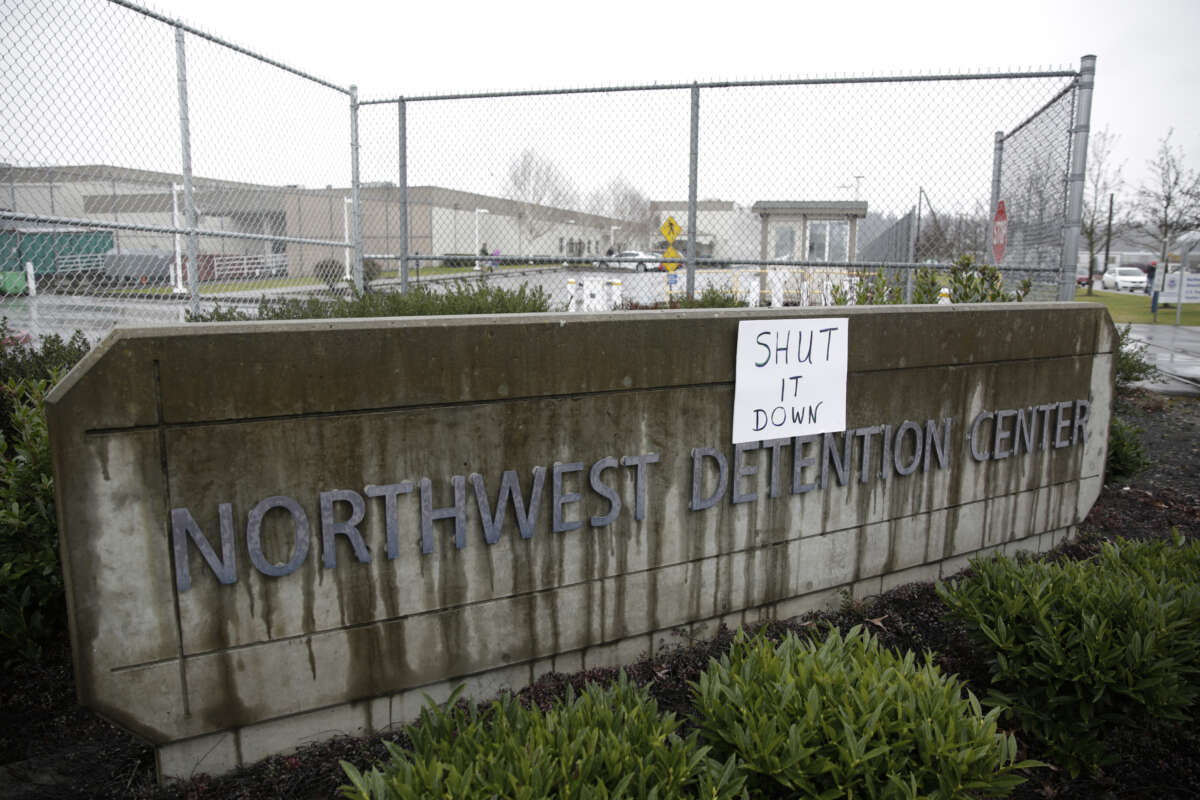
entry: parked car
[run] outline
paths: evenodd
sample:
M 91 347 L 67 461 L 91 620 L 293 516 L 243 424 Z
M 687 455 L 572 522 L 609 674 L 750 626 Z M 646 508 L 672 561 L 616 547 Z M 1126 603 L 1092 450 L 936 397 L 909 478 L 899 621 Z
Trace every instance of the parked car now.
M 1091 282 L 1088 271 L 1077 273 L 1076 281 L 1077 287 L 1087 287 Z
M 1120 291 L 1144 291 L 1147 284 L 1146 274 L 1138 267 L 1111 267 L 1104 274 L 1102 278 L 1102 285 L 1104 289 L 1114 289 Z
M 613 259 L 608 261 L 602 260 L 595 262 L 596 266 L 605 266 L 618 269 L 629 269 L 641 272 L 658 268 L 654 255 L 648 252 L 632 251 L 622 251 L 606 258 Z M 636 261 L 632 259 L 641 259 Z

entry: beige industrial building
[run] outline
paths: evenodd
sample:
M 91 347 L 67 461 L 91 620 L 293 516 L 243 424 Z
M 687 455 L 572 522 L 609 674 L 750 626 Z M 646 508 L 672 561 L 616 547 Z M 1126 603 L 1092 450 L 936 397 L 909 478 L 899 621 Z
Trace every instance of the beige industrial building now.
M 650 202 L 646 219 L 627 220 L 495 196 L 433 186 L 411 186 L 407 191 L 409 255 L 418 257 L 417 266 L 437 264 L 449 257 L 474 258 L 482 253 L 545 262 L 604 255 L 611 248 L 662 251 L 666 246 L 657 227 L 670 216 L 686 227 L 687 202 Z M 202 233 L 198 240 L 202 278 L 263 273 L 308 275 L 321 260 L 333 259 L 349 265 L 350 253 L 344 245 L 286 241 L 299 238 L 338 242 L 349 241 L 353 215 L 350 188 L 261 185 L 196 177 L 192 187 Z M 179 174 L 104 165 L 21 167 L 0 165 L 0 209 L 58 218 L 168 228 L 185 227 L 184 192 Z M 706 200 L 697 203 L 697 254 L 725 262 L 759 259 L 828 262 L 855 261 L 858 221 L 866 215 L 866 202 L 760 201 L 749 208 L 730 201 Z M 360 186 L 364 256 L 378 260 L 384 272 L 397 268 L 400 249 L 402 197 L 398 187 L 388 182 Z M 119 252 L 173 255 L 175 264 L 183 257 L 183 237 L 154 231 L 115 230 L 113 248 Z M 686 253 L 686 231 L 675 246 Z M 182 280 L 177 269 L 171 279 Z
M 200 235 L 198 251 L 207 258 L 277 266 L 292 275 L 309 274 L 322 259 L 348 260 L 346 247 L 283 241 L 272 236 L 346 242 L 352 222 L 351 189 L 344 187 L 313 188 L 251 184 L 197 177 L 192 184 L 201 230 L 229 234 L 248 234 L 259 238 Z M 415 186 L 408 189 L 409 254 L 434 257 L 488 253 L 548 260 L 571 256 L 600 255 L 610 247 L 622 220 L 493 196 L 431 186 Z M 58 218 L 162 227 L 184 227 L 184 191 L 178 174 L 103 165 L 20 167 L 0 165 L 0 210 Z M 368 184 L 361 187 L 364 254 L 392 257 L 400 252 L 400 191 L 392 184 Z M 175 235 L 150 231 L 117 231 L 114 239 L 117 250 L 175 252 Z

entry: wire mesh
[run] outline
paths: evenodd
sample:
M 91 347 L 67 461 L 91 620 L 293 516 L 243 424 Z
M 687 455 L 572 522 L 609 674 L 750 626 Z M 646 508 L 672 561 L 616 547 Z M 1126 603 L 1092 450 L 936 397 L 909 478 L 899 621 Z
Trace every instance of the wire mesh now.
M 0 309 L 11 328 L 36 334 L 82 332 L 96 339 L 116 325 L 176 324 L 188 310 L 252 303 L 262 294 L 329 290 L 312 272 L 321 259 L 344 261 L 345 246 L 288 241 L 293 238 L 345 243 L 340 196 L 327 202 L 325 185 L 349 187 L 348 96 L 137 9 L 113 3 L 19 0 L 7 3 L 0 30 L 0 198 Z M 186 96 L 191 175 L 186 175 L 181 124 Z M 187 220 L 194 207 L 197 232 L 194 239 Z M 344 279 L 333 288 L 345 292 Z
M 1064 228 L 1067 223 L 1067 182 L 1070 159 L 1071 135 L 1075 113 L 1075 97 L 1073 92 L 1065 90 L 1004 135 L 1000 179 L 1000 200 L 1005 202 L 1007 218 L 1007 243 L 1002 263 L 1012 276 L 1046 275 L 1045 270 L 1056 269 L 1060 263 Z M 1039 280 L 1039 296 L 1054 300 L 1054 288 Z
M 347 90 L 121 0 L 10 0 L 0 24 L 0 275 L 0 308 L 12 327 L 39 333 L 103 333 L 115 325 L 171 323 L 218 305 L 254 311 L 260 298 L 330 298 L 358 291 L 444 290 L 463 279 L 506 288 L 540 287 L 555 310 L 601 311 L 672 306 L 693 298 L 756 305 L 809 305 L 856 301 L 881 268 L 892 290 L 907 297 L 917 268 L 943 270 L 963 256 L 989 263 L 995 131 L 1007 131 L 999 175 L 1009 215 L 1009 247 L 1001 266 L 1014 277 L 1031 277 L 1053 297 L 1066 223 L 1066 183 L 1078 77 L 1075 71 L 822 79 L 436 96 L 364 100 Z

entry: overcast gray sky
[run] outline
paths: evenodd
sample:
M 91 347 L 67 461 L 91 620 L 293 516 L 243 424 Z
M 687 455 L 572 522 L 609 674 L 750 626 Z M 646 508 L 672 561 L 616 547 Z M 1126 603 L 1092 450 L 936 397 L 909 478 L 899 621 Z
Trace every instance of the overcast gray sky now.
M 1126 176 L 1136 183 L 1164 133 L 1172 127 L 1192 167 L 1200 166 L 1200 5 L 1196 0 L 1067 0 L 925 1 L 711 3 L 622 0 L 600 3 L 528 2 L 306 2 L 270 0 L 156 0 L 157 9 L 339 83 L 357 82 L 363 97 L 454 91 L 843 74 L 1074 67 L 1085 52 L 1099 56 L 1092 129 L 1108 127 L 1119 136 L 1118 160 L 1127 161 Z
M 1171 127 L 1192 168 L 1200 167 L 1200 59 L 1191 53 L 1200 36 L 1200 0 L 1013 2 L 701 3 L 428 2 L 382 3 L 363 0 L 156 0 L 153 9 L 342 86 L 356 82 L 362 99 L 458 92 L 776 78 L 1077 69 L 1084 53 L 1099 57 L 1092 129 L 1108 128 L 1118 137 L 1115 152 L 1131 188 L 1142 179 L 1159 140 Z M 913 207 L 922 191 L 937 214 L 982 213 L 990 192 L 993 132 L 1012 129 L 1068 84 L 1065 78 L 1010 81 L 967 81 L 714 89 L 701 92 L 699 197 L 741 201 L 863 199 L 876 213 L 900 214 Z M 169 27 L 101 0 L 0 0 L 0 145 L 0 160 L 21 164 L 110 164 L 174 173 L 181 165 L 174 35 Z M 576 210 L 616 179 L 655 200 L 684 200 L 688 185 L 688 91 L 658 91 L 408 104 L 408 182 L 503 195 L 509 166 L 528 148 L 553 163 L 577 194 Z M 186 37 L 192 166 L 198 176 L 276 185 L 349 185 L 348 98 L 198 38 Z M 1066 174 L 1066 103 L 1006 145 L 1004 178 L 1009 182 L 1036 166 L 1038 174 Z M 397 118 L 395 105 L 367 105 L 360 114 L 362 179 L 368 182 L 398 180 Z

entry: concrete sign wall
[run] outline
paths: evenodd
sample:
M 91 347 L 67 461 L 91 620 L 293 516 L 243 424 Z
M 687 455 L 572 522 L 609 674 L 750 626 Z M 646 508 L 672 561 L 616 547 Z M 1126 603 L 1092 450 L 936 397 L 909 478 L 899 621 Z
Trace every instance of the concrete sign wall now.
M 954 571 L 971 555 L 994 547 L 1047 549 L 1087 513 L 1101 486 L 1110 403 L 1114 328 L 1100 305 L 847 308 L 846 430 L 731 445 L 738 321 L 805 318 L 806 309 L 623 313 L 189 326 L 115 332 L 55 389 L 48 404 L 75 665 L 81 701 L 157 745 L 163 775 L 224 771 L 315 737 L 382 729 L 413 718 L 424 692 L 440 698 L 462 680 L 479 696 L 522 686 L 543 672 L 619 663 L 728 623 L 792 615 L 834 601 L 842 588 L 861 595 Z

